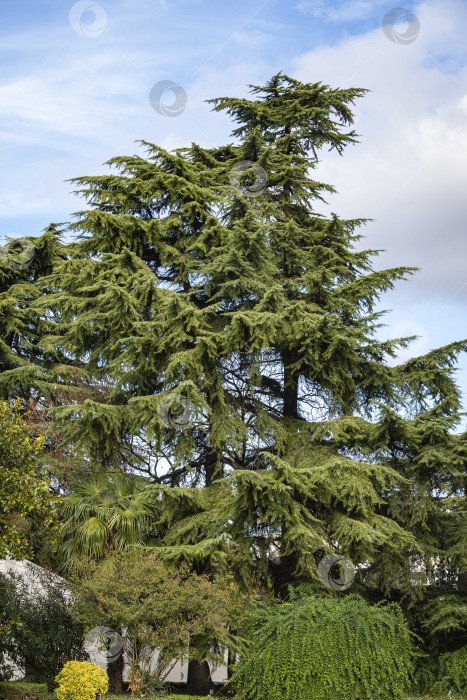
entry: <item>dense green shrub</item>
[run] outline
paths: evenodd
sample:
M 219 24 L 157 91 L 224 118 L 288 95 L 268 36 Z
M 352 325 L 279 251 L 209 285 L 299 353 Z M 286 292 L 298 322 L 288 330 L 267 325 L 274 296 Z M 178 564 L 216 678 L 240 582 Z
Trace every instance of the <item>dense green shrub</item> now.
M 48 692 L 46 684 L 18 682 L 0 682 L 0 696 L 1 700 L 47 700 L 48 696 Z
M 146 672 L 143 675 L 142 692 L 146 695 L 150 697 L 152 696 L 157 697 L 166 697 L 170 695 L 170 684 L 159 679 L 157 675 Z
M 412 690 L 414 694 L 426 695 L 428 697 L 439 694 L 445 695 L 450 694 L 466 696 L 467 692 L 467 645 L 454 651 L 444 653 L 439 656 L 433 653 L 429 654 L 421 652 L 417 654 L 412 686 Z
M 434 687 L 439 675 L 439 665 L 438 660 L 435 655 L 426 653 L 418 649 L 414 659 L 414 667 L 411 685 L 411 690 L 414 695 L 424 695 L 433 692 Z
M 0 625 L 2 629 L 0 636 L 0 680 L 8 680 L 11 664 L 25 670 L 26 680 L 36 683 L 47 683 L 49 690 L 53 690 L 55 677 L 68 659 L 86 660 L 88 657 L 84 647 L 84 629 L 81 623 L 76 622 L 71 613 L 73 604 L 63 582 L 44 570 L 40 575 L 41 590 L 34 594 L 24 577 L 12 574 L 0 574 Z
M 15 670 L 17 669 L 10 655 L 12 643 L 11 642 L 13 634 L 18 628 L 20 621 L 16 613 L 15 598 L 15 589 L 14 582 L 8 577 L 0 574 L 0 681 L 8 681 L 14 677 Z
M 250 700 L 347 700 L 406 700 L 408 683 L 412 662 L 412 648 L 410 635 L 399 607 L 394 604 L 369 606 L 360 598 L 350 596 L 338 599 L 308 597 L 263 608 L 253 615 L 247 626 L 246 634 L 249 641 L 249 652 L 238 663 L 234 676 L 233 683 L 241 697 Z
M 436 692 L 445 693 L 452 692 L 464 694 L 467 693 L 467 645 L 455 651 L 442 654 L 439 659 L 439 665 L 438 680 L 433 689 Z

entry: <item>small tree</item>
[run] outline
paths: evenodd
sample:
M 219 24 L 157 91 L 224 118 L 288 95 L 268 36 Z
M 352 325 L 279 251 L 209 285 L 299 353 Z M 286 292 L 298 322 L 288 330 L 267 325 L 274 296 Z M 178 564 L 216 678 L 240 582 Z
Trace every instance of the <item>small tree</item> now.
M 130 685 L 133 692 L 149 669 L 155 650 L 159 652 L 154 674 L 162 681 L 172 667 L 172 662 L 197 657 L 198 661 L 221 661 L 228 645 L 238 650 L 240 642 L 229 630 L 238 628 L 249 599 L 241 593 L 232 581 L 195 574 L 184 564 L 176 568 L 166 564 L 154 550 L 135 548 L 124 552 L 116 551 L 100 562 L 85 562 L 79 569 L 73 585 L 78 617 L 89 628 L 102 624 L 119 629 L 124 629 L 123 648 L 131 659 L 132 673 Z M 194 637 L 198 640 L 196 645 L 191 644 Z M 199 642 L 200 638 L 204 643 L 203 647 Z
M 143 478 L 131 478 L 127 475 L 115 475 L 111 479 L 101 475 L 76 483 L 73 492 L 64 497 L 61 510 L 62 524 L 60 530 L 58 554 L 63 567 L 71 570 L 80 558 L 85 557 L 96 560 L 103 559 L 114 549 L 125 549 L 134 545 L 149 544 L 154 533 L 155 519 L 157 511 L 154 495 Z M 118 693 L 123 692 L 123 658 L 120 656 L 107 666 L 107 671 L 110 681 L 111 692 Z
M 62 521 L 59 539 L 59 555 L 64 569 L 71 569 L 81 556 L 100 560 L 114 549 L 124 549 L 136 545 L 148 544 L 154 534 L 157 505 L 154 494 L 146 480 L 118 474 L 110 478 L 102 475 L 79 482 L 74 485 L 74 490 L 63 498 L 61 512 Z
M 44 438 L 31 439 L 28 429 L 19 413 L 19 402 L 12 407 L 7 402 L 1 401 L 0 406 L 0 559 L 8 555 L 15 559 L 25 558 L 31 554 L 34 535 L 45 527 L 53 528 L 55 522 L 57 498 L 52 492 L 49 478 L 40 471 L 37 461 L 44 443 Z

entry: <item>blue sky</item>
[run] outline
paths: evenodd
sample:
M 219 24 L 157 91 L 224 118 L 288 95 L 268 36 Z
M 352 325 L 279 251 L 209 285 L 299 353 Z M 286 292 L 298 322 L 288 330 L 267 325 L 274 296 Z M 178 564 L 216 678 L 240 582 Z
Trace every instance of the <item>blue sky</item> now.
M 109 157 L 137 152 L 137 139 L 153 141 L 169 149 L 195 141 L 207 146 L 225 142 L 232 128 L 224 114 L 212 114 L 205 100 L 214 96 L 246 94 L 247 83 L 262 83 L 279 70 L 305 81 L 322 81 L 335 87 L 366 87 L 372 90 L 356 107 L 356 127 L 362 142 L 348 150 L 343 158 L 325 152 L 318 177 L 339 189 L 322 211 L 335 211 L 343 217 L 364 216 L 375 220 L 365 228 L 365 247 L 386 249 L 376 266 L 417 265 L 423 270 L 383 299 L 382 307 L 391 309 L 382 336 L 420 334 L 414 353 L 467 337 L 466 203 L 467 177 L 467 3 L 459 0 L 430 0 L 402 5 L 407 12 L 394 27 L 393 42 L 382 30 L 383 17 L 396 6 L 394 2 L 358 0 L 265 0 L 256 2 L 217 0 L 83 0 L 79 5 L 67 0 L 2 0 L 0 30 L 0 245 L 7 235 L 38 235 L 49 222 L 66 222 L 81 206 L 65 179 L 105 171 L 103 164 Z M 169 79 L 185 88 L 187 107 L 174 119 L 156 113 L 148 99 L 153 84 Z M 459 378 L 467 399 L 467 358 L 461 358 Z M 409 41 L 399 43 L 405 31 Z

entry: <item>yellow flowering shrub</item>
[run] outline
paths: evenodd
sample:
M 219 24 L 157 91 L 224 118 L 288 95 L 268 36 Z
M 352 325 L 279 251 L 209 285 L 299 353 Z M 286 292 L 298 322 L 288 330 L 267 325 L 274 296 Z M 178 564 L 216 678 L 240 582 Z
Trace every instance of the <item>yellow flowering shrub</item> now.
M 107 673 L 102 669 L 93 663 L 74 661 L 69 661 L 64 666 L 61 672 L 56 676 L 55 680 L 60 687 L 55 691 L 57 700 L 95 700 L 97 694 L 104 695 L 108 689 L 108 680 Z

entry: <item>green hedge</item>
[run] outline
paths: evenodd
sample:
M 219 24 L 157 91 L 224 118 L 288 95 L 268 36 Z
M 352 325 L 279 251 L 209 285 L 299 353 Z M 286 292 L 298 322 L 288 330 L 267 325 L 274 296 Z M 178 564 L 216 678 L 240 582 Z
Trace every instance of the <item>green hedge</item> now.
M 16 682 L 0 682 L 0 696 L 1 700 L 47 700 L 49 696 L 46 684 L 36 683 L 29 683 L 18 681 Z
M 244 633 L 249 643 L 249 649 L 237 665 L 233 681 L 241 700 L 343 700 L 406 700 L 412 661 L 412 651 L 410 635 L 400 608 L 395 604 L 370 606 L 355 596 L 330 599 L 309 597 L 263 608 L 250 618 Z
M 434 684 L 434 689 L 439 692 L 450 693 L 459 693 L 463 694 L 467 693 L 467 645 L 455 651 L 446 653 L 440 656 L 439 661 L 439 674 L 438 681 Z

